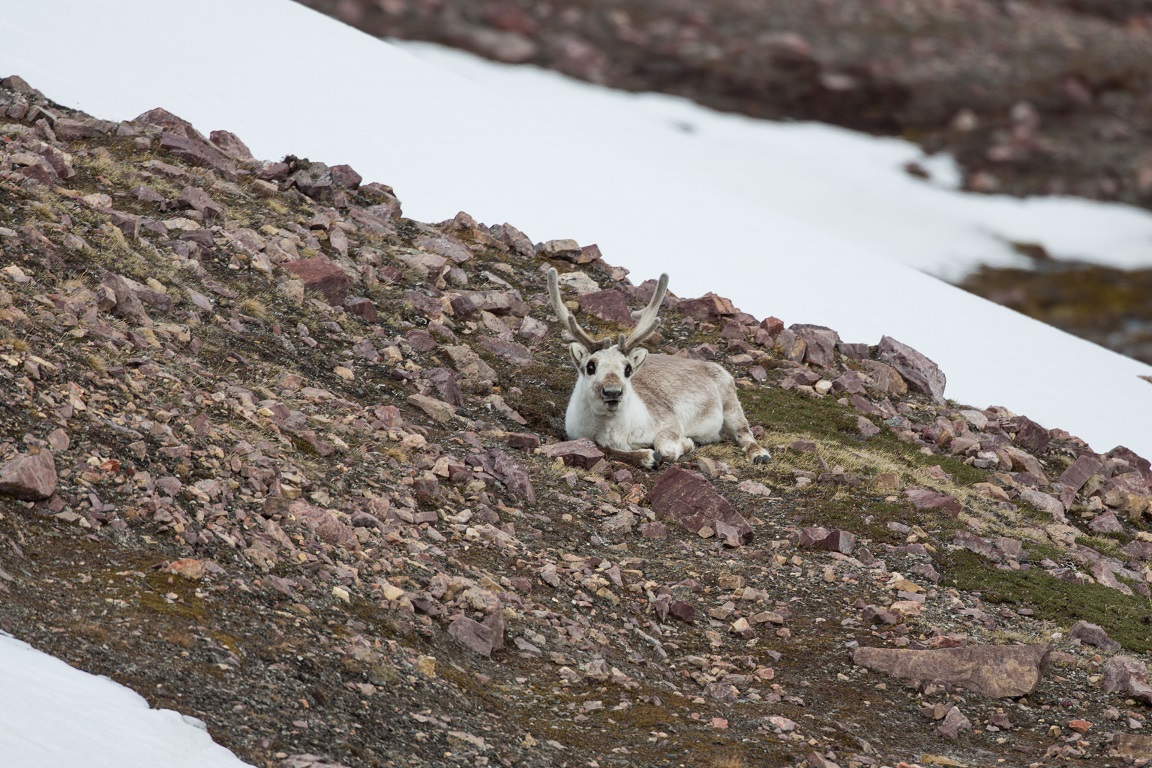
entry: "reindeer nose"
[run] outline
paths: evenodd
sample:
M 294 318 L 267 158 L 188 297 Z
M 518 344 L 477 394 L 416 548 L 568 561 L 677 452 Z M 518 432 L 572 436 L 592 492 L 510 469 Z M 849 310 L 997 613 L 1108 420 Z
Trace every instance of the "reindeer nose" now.
M 601 389 L 602 397 L 606 400 L 618 400 L 622 397 L 623 391 L 623 387 L 618 385 L 606 385 Z

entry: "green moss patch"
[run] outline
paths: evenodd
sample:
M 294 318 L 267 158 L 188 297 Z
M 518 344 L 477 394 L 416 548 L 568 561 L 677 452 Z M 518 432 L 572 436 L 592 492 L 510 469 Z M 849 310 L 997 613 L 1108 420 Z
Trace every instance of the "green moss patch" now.
M 1139 596 L 1130 596 L 1098 584 L 1078 584 L 1061 580 L 1037 568 L 1014 571 L 997 569 L 974 553 L 962 550 L 941 553 L 940 562 L 946 580 L 961 590 L 979 592 L 985 602 L 1032 609 L 1036 618 L 1068 626 L 1079 619 L 1103 626 L 1110 636 L 1128 650 L 1134 652 L 1152 652 L 1152 600 Z

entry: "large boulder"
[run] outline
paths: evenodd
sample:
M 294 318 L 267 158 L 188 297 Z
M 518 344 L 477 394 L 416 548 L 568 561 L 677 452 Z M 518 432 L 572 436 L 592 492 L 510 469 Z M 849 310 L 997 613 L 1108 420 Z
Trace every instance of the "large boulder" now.
M 897 370 L 912 390 L 928 395 L 941 402 L 943 401 L 946 382 L 946 376 L 934 362 L 916 350 L 888 336 L 884 336 L 879 343 L 877 353 L 879 360 L 891 366 Z
M 37 501 L 49 498 L 55 491 L 58 479 L 51 450 L 44 450 L 36 454 L 17 456 L 0 466 L 0 494 L 28 501 Z
M 665 472 L 649 495 L 651 506 L 657 515 L 675 520 L 688 530 L 698 534 L 705 528 L 709 528 L 731 546 L 737 546 L 751 542 L 754 536 L 751 526 L 711 484 L 702 474 L 675 466 Z
M 1013 646 L 972 646 L 925 650 L 861 647 L 854 652 L 853 663 L 906 680 L 939 681 L 959 686 L 991 698 L 1017 697 L 1031 694 L 1039 683 L 1051 646 L 1047 645 L 1017 645 Z

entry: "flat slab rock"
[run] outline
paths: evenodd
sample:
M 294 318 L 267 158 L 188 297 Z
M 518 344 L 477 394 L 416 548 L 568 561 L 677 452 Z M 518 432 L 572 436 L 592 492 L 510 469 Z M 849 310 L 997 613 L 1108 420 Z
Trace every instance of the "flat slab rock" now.
M 666 471 L 649 494 L 651 506 L 658 516 L 673 519 L 693 533 L 698 533 L 704 528 L 710 528 L 731 547 L 750 543 L 754 536 L 751 526 L 711 484 L 702 474 L 675 466 Z
M 968 646 L 955 648 L 920 650 L 861 647 L 853 654 L 853 663 L 906 680 L 939 681 L 960 686 L 991 698 L 1018 697 L 1031 694 L 1039 683 L 1051 646 L 1047 645 L 1017 645 L 1013 646 Z
M 1116 733 L 1112 735 L 1108 746 L 1113 753 L 1118 756 L 1125 756 L 1135 760 L 1144 759 L 1152 759 L 1152 735 L 1142 734 Z
M 541 450 L 543 454 L 551 458 L 561 458 L 565 465 L 589 469 L 593 467 L 604 458 L 604 453 L 597 447 L 593 441 L 587 438 L 578 438 L 580 439 L 543 446 Z

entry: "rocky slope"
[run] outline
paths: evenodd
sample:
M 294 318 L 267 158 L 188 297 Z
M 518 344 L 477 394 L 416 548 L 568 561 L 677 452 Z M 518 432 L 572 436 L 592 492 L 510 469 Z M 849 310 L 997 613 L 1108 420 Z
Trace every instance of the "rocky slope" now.
M 773 119 L 817 120 L 875 133 L 902 135 L 932 152 L 947 151 L 959 161 L 967 190 L 1025 195 L 1066 194 L 1152 207 L 1152 4 L 1144 0 L 1074 1 L 920 0 L 868 3 L 843 0 L 812 2 L 721 0 L 704 4 L 681 0 L 548 2 L 520 0 L 448 0 L 413 3 L 384 0 L 298 0 L 376 36 L 433 41 L 508 63 L 530 63 L 619 89 L 673 93 L 717 109 Z M 962 287 L 1129 356 L 1152 363 L 1147 307 L 1152 305 L 1146 274 L 1101 271 L 1045 260 L 1041 278 L 1011 270 L 988 270 Z M 1038 244 L 1019 245 L 1034 254 Z
M 590 244 L 533 241 L 510 224 L 482 225 L 464 213 L 436 225 L 407 220 L 393 191 L 343 166 L 296 158 L 259 162 L 226 130 L 205 135 L 160 108 L 123 123 L 102 122 L 55 104 L 13 76 L 0 92 L 0 628 L 80 667 L 114 677 L 151 701 L 206 720 L 214 737 L 256 766 L 768 766 L 1033 765 L 1076 757 L 1111 766 L 1152 758 L 1148 714 L 1152 468 L 1124 447 L 1097 456 L 1073 436 L 998 408 L 978 410 L 943 399 L 944 375 L 926 357 L 889 338 L 858 344 L 824 328 L 749 317 L 718 296 L 667 299 L 657 347 L 719 360 L 738 376 L 743 404 L 774 462 L 752 466 L 733 445 L 706 446 L 677 465 L 650 472 L 604 460 L 594 445 L 564 441 L 561 416 L 571 382 L 559 329 L 547 306 L 543 270 L 559 267 L 567 296 L 594 330 L 616 332 L 653 286 L 633 285 Z

